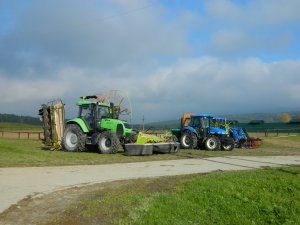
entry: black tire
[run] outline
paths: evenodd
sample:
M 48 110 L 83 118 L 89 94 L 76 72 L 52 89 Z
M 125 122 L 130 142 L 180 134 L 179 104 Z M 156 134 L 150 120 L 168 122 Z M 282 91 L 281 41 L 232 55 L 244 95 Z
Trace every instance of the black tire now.
M 180 141 L 181 148 L 186 149 L 193 149 L 197 148 L 197 139 L 196 135 L 192 132 L 188 130 L 186 132 L 185 130 L 181 136 Z
M 222 147 L 222 150 L 228 151 L 232 151 L 234 149 L 235 145 L 233 138 L 230 139 L 232 139 L 232 143 L 227 145 L 222 144 L 221 149 Z
M 75 124 L 69 124 L 71 125 L 67 125 L 65 130 L 62 142 L 62 146 L 65 151 L 72 152 L 77 152 L 84 151 L 85 149 L 85 145 L 86 137 L 79 126 Z
M 221 145 L 219 138 L 215 136 L 209 136 L 205 141 L 205 147 L 206 149 L 211 151 L 215 151 L 220 149 L 220 145 Z
M 118 139 L 116 135 L 110 131 L 105 131 L 99 135 L 98 141 L 98 145 L 99 151 L 103 154 L 113 154 L 117 152 L 118 151 L 119 143 Z

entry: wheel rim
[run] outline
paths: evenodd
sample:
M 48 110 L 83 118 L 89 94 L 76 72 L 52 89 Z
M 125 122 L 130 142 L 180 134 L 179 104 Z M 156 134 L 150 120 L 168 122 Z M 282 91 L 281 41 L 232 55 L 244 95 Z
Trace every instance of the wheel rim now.
M 215 149 L 217 144 L 215 140 L 214 139 L 210 139 L 209 138 L 208 143 L 207 145 L 209 149 Z
M 183 142 L 186 146 L 190 146 L 191 142 L 190 137 L 186 136 L 183 137 Z
M 68 132 L 66 136 L 66 144 L 70 147 L 72 148 L 76 147 L 76 146 L 78 142 L 78 138 L 76 134 L 72 132 Z
M 111 138 L 103 138 L 100 142 L 101 148 L 105 151 L 109 150 L 112 144 L 111 140 L 109 139 Z

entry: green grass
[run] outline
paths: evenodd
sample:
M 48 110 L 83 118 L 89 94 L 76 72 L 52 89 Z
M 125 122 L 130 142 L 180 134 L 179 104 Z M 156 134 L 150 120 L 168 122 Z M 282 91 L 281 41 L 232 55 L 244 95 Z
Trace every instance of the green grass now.
M 174 159 L 197 158 L 225 156 L 251 156 L 288 155 L 300 155 L 300 146 L 298 141 L 299 135 L 297 141 L 293 140 L 288 141 L 288 143 L 297 143 L 286 146 L 286 143 L 281 144 L 280 140 L 271 138 L 265 139 L 263 144 L 260 148 L 254 149 L 235 149 L 229 152 L 223 151 L 218 151 L 214 152 L 201 150 L 181 150 L 175 154 L 156 154 L 148 156 L 124 156 L 121 151 L 116 154 L 108 155 L 92 152 L 72 153 L 60 151 L 51 151 L 43 149 L 41 141 L 35 140 L 16 139 L 4 138 L 0 138 L 0 167 L 29 166 L 47 166 L 70 165 L 86 165 L 84 164 L 93 165 L 98 164 L 119 163 L 144 161 L 163 160 Z M 288 138 L 284 138 L 285 142 L 286 142 Z
M 127 182 L 123 185 L 117 185 L 82 196 L 81 200 L 70 206 L 63 212 L 42 223 L 46 225 L 58 224 L 62 225 L 73 224 L 136 224 L 143 225 L 160 224 L 164 225 L 207 224 L 228 224 L 232 225 L 249 224 L 272 224 L 277 225 L 300 224 L 300 167 L 294 166 L 293 167 L 273 168 L 262 169 L 254 171 L 222 172 L 208 174 L 172 177 L 152 180 L 138 180 Z
M 272 137 L 274 138 L 272 139 L 286 140 L 300 142 L 300 136 L 298 133 L 297 135 L 285 136 Z
M 42 127 L 41 126 L 37 126 L 28 124 L 14 123 L 0 122 L 0 132 L 1 130 L 6 131 L 42 131 Z

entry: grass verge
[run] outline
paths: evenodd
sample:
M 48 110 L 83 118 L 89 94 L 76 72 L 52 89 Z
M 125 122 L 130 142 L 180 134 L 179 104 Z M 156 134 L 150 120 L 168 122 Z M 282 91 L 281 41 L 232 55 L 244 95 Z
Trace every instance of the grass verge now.
M 219 224 L 250 224 L 300 224 L 300 166 L 278 168 L 269 168 L 253 171 L 223 172 L 201 175 L 182 176 L 149 180 L 138 180 L 91 193 L 82 197 L 77 203 L 68 207 L 58 215 L 54 216 L 40 224 L 47 225 L 58 224 L 62 225 L 75 224 L 145 224 L 149 225 L 154 224 Z
M 214 157 L 221 156 L 259 156 L 282 155 L 300 155 L 300 136 L 295 136 L 292 141 L 287 138 L 280 139 L 270 138 L 264 139 L 264 144 L 260 147 L 256 149 L 235 149 L 229 152 L 225 151 L 215 151 L 215 152 L 200 150 L 181 150 L 175 154 L 155 154 L 148 156 L 124 156 L 121 151 L 116 154 L 108 155 L 91 152 L 72 153 L 60 151 L 55 151 L 43 150 L 41 141 L 35 140 L 16 139 L 4 138 L 0 138 L 0 167 L 29 166 L 49 166 L 72 165 L 89 165 L 113 163 L 136 162 L 142 161 L 165 160 L 176 159 Z

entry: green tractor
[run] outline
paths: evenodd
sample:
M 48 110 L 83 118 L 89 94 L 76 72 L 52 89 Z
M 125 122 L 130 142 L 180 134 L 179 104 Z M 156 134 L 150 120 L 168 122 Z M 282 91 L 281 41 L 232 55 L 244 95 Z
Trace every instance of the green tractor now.
M 97 96 L 87 96 L 81 97 L 81 100 L 77 104 L 79 111 L 78 117 L 67 121 L 62 139 L 62 148 L 67 151 L 71 152 L 84 151 L 89 146 L 95 146 L 99 148 L 100 153 L 109 154 L 116 153 L 120 145 L 124 145 L 135 141 L 136 137 L 136 133 L 131 129 L 128 123 L 119 119 L 120 110 L 120 106 L 104 102 Z

